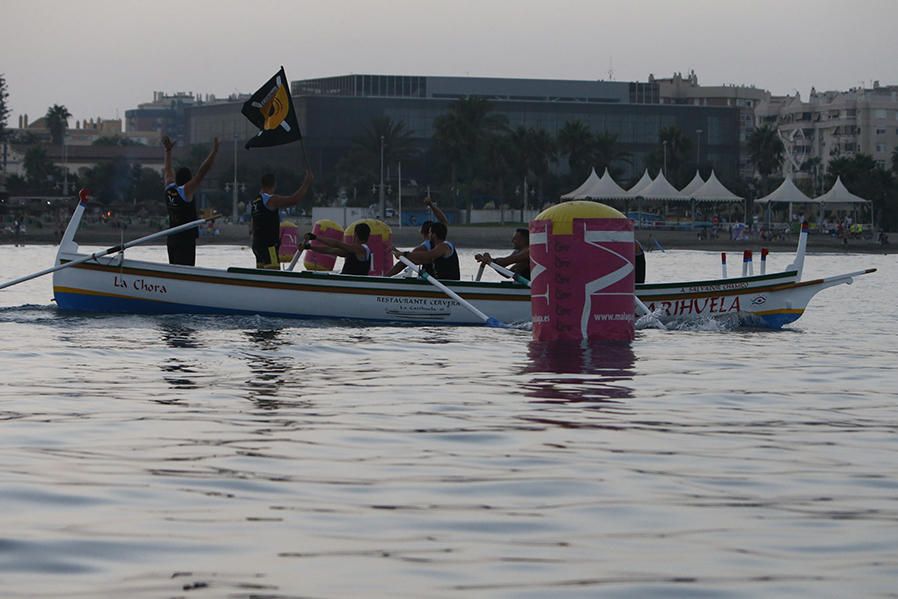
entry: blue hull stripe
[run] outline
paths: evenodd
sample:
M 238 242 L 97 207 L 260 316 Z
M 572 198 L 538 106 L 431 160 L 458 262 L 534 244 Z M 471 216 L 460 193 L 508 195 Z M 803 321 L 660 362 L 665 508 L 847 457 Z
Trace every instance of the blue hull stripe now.
M 383 319 L 364 318 L 354 319 L 346 317 L 326 317 L 289 313 L 267 312 L 218 308 L 196 305 L 94 295 L 56 292 L 55 299 L 60 309 L 85 312 L 159 315 L 166 314 L 211 314 L 234 315 L 258 315 L 281 318 L 346 320 L 409 323 L 409 320 L 387 318 Z M 746 316 L 740 317 L 740 324 L 744 326 L 778 329 L 797 320 L 802 314 L 790 313 Z M 461 323 L 446 321 L 418 321 L 423 324 L 471 325 L 479 323 Z

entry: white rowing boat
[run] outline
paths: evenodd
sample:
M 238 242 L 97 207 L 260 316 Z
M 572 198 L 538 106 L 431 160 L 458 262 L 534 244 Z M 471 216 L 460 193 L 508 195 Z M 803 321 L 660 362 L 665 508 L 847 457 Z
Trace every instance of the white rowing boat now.
M 74 241 L 84 207 L 79 205 L 69 224 L 56 257 L 57 268 L 71 262 L 81 262 L 53 272 L 54 299 L 61 310 L 108 313 L 165 314 L 175 313 L 256 314 L 284 317 L 344 319 L 422 324 L 479 324 L 483 322 L 471 310 L 420 279 L 338 275 L 329 273 L 277 271 L 235 267 L 224 269 L 182 266 L 128 259 L 123 253 L 92 257 L 80 252 Z M 871 269 L 802 282 L 801 277 L 805 238 L 801 239 L 794 264 L 784 272 L 747 277 L 637 285 L 636 294 L 661 322 L 712 317 L 751 326 L 779 328 L 800 318 L 813 295 L 829 287 L 852 282 L 855 277 L 875 271 Z M 515 282 L 443 281 L 452 291 L 487 315 L 507 323 L 530 321 L 530 288 Z

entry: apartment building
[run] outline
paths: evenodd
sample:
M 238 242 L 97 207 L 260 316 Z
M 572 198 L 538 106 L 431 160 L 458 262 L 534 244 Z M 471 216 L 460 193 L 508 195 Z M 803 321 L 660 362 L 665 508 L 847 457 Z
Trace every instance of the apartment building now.
M 881 166 L 888 168 L 893 150 L 898 144 L 898 85 L 881 86 L 877 80 L 871 88 L 858 87 L 845 91 L 829 91 L 819 92 L 812 88 L 807 102 L 802 100 L 800 94 L 772 97 L 757 108 L 758 124 L 769 124 L 777 128 L 786 148 L 786 159 L 783 166 L 783 175 L 791 174 L 798 178 L 820 177 L 832 159 L 862 153 L 872 156 Z M 815 174 L 813 164 L 820 165 Z

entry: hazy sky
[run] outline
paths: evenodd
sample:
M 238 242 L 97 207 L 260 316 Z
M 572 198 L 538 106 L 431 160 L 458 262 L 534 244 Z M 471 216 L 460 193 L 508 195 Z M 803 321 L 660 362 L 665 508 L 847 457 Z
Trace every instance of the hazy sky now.
M 646 80 L 650 72 L 659 78 L 694 69 L 703 84 L 739 83 L 756 85 L 781 95 L 799 90 L 804 98 L 810 89 L 844 89 L 877 80 L 898 85 L 898 0 L 513 0 L 381 0 L 289 0 L 0 0 L 0 70 L 7 78 L 12 112 L 9 124 L 15 127 L 19 113 L 37 119 L 53 103 L 65 104 L 76 118 L 124 116 L 124 111 L 152 98 L 153 90 L 226 94 L 253 91 L 283 64 L 290 79 L 357 73 L 595 79 L 608 79 L 611 64 L 615 81 Z

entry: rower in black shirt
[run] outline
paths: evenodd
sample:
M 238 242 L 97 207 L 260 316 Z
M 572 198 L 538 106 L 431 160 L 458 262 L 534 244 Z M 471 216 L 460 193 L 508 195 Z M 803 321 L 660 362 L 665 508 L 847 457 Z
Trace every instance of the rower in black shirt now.
M 172 166 L 172 149 L 175 143 L 166 135 L 162 140 L 164 148 L 164 178 L 167 209 L 171 228 L 197 220 L 197 211 L 192 197 L 205 176 L 212 167 L 219 148 L 218 137 L 214 138 L 211 152 L 198 169 L 197 173 L 194 177 L 189 168 L 182 167 L 175 173 Z M 195 266 L 196 240 L 198 236 L 198 229 L 194 228 L 167 236 L 167 246 L 170 264 Z
M 432 248 L 430 236 L 430 228 L 434 221 L 426 220 L 421 224 L 420 233 L 423 241 L 410 252 L 428 251 Z M 445 214 L 429 196 L 424 199 L 424 205 L 431 210 L 437 220 L 448 228 L 449 223 Z M 392 277 L 406 269 L 406 265 L 401 262 L 397 262 L 385 276 Z M 435 276 L 435 270 L 432 263 L 422 265 L 425 271 L 429 274 Z
M 487 252 L 475 255 L 475 260 L 484 264 L 488 264 L 492 262 L 500 266 L 509 267 L 511 271 L 529 280 L 530 278 L 530 264 L 529 231 L 527 228 L 517 228 L 512 238 L 512 245 L 515 251 L 508 256 L 499 258 L 494 258 Z
M 422 265 L 433 264 L 436 278 L 442 280 L 460 280 L 460 269 L 458 255 L 454 244 L 446 240 L 447 228 L 442 222 L 431 223 L 430 233 L 431 249 L 424 251 L 405 252 L 401 253 L 413 263 Z
M 256 268 L 279 269 L 280 265 L 278 254 L 280 243 L 280 219 L 279 210 L 299 203 L 306 195 L 314 179 L 312 171 L 307 167 L 302 185 L 291 196 L 275 195 L 276 179 L 274 175 L 269 173 L 262 176 L 260 192 L 252 202 L 252 249 L 256 259 Z

